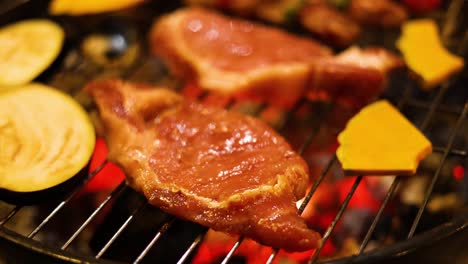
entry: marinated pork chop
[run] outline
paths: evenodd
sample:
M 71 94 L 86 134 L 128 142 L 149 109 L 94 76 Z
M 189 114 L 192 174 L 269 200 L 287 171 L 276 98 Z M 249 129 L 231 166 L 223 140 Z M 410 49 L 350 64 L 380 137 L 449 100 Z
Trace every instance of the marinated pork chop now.
M 308 229 L 304 221 L 298 214 L 295 202 L 304 196 L 308 182 L 308 168 L 304 160 L 292 150 L 285 140 L 261 121 L 241 114 L 216 108 L 209 108 L 193 102 L 186 101 L 180 96 L 166 89 L 148 89 L 115 80 L 90 83 L 85 89 L 96 101 L 106 132 L 106 138 L 109 148 L 109 159 L 121 166 L 126 173 L 128 184 L 145 195 L 151 204 L 179 217 L 193 221 L 220 231 L 232 232 L 250 237 L 266 245 L 282 248 L 291 251 L 302 251 L 316 247 L 320 240 L 320 234 Z
M 270 102 L 285 105 L 293 104 L 303 93 L 307 83 L 311 63 L 323 57 L 332 56 L 329 49 L 307 39 L 294 36 L 277 29 L 259 25 L 245 20 L 230 18 L 202 8 L 188 8 L 177 11 L 158 20 L 153 27 L 150 35 L 152 52 L 164 59 L 174 74 L 185 79 L 193 80 L 201 87 L 208 90 L 213 90 L 228 94 L 233 94 L 238 97 L 244 97 L 265 99 Z
M 173 73 L 177 76 L 196 83 L 203 89 L 213 90 L 237 97 L 246 97 L 259 99 L 276 105 L 289 107 L 309 90 L 317 94 L 317 88 L 334 97 L 330 100 L 342 101 L 342 95 L 346 100 L 353 99 L 348 95 L 368 93 L 365 98 L 374 98 L 380 93 L 387 73 L 376 69 L 373 64 L 363 64 L 361 59 L 368 60 L 367 56 L 359 57 L 360 54 L 367 54 L 364 50 L 351 61 L 343 62 L 340 56 L 332 56 L 330 50 L 309 39 L 299 37 L 280 30 L 239 19 L 231 18 L 200 8 L 187 8 L 175 12 L 160 19 L 154 24 L 150 35 L 152 52 L 156 55 L 164 59 Z M 387 51 L 381 50 L 386 56 L 373 56 L 380 59 L 382 64 L 401 65 L 401 61 Z M 367 85 L 363 88 L 359 85 L 350 86 L 347 81 L 351 78 Z M 362 96 L 356 100 L 361 106 Z M 335 91 L 343 92 L 343 95 Z

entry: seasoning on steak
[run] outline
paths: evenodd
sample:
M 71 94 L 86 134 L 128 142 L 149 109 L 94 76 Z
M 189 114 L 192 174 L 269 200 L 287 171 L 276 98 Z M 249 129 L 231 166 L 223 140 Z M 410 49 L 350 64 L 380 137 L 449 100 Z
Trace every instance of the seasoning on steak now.
M 201 8 L 186 8 L 160 18 L 153 26 L 150 36 L 152 52 L 165 60 L 173 74 L 186 80 L 195 82 L 201 89 L 213 90 L 241 98 L 247 97 L 261 100 L 271 104 L 287 107 L 293 104 L 310 89 L 316 93 L 318 89 L 330 89 L 334 91 L 343 91 L 347 100 L 353 98 L 348 95 L 370 93 L 364 98 L 373 98 L 380 93 L 385 74 L 369 65 L 365 66 L 349 66 L 353 64 L 361 64 L 359 57 L 352 63 L 342 63 L 339 56 L 333 56 L 329 49 L 309 39 L 293 35 L 275 28 L 265 26 L 239 19 L 232 18 Z M 356 84 L 350 91 L 348 83 L 334 80 L 339 79 L 349 80 L 350 76 L 362 83 L 372 83 L 363 88 Z M 331 100 L 341 101 L 341 94 L 333 92 L 322 91 L 334 96 Z M 386 60 L 391 55 L 378 57 Z M 358 104 L 362 104 L 361 97 L 356 100 Z M 346 66 L 337 70 L 336 65 Z
M 193 221 L 220 231 L 235 233 L 250 237 L 266 245 L 282 248 L 291 251 L 302 251 L 316 247 L 320 240 L 320 235 L 306 226 L 305 222 L 298 214 L 295 202 L 304 196 L 308 182 L 308 168 L 304 160 L 294 152 L 285 140 L 260 120 L 238 113 L 216 108 L 211 108 L 184 99 L 172 91 L 161 88 L 151 89 L 116 80 L 90 83 L 85 89 L 96 101 L 105 130 L 109 151 L 109 160 L 119 165 L 126 173 L 128 183 L 135 189 L 143 193 L 151 204 L 179 217 Z

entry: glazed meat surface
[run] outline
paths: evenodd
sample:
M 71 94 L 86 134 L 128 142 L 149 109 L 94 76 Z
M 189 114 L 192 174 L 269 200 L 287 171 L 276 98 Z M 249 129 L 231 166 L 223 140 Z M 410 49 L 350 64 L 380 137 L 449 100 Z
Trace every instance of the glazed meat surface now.
M 201 8 L 186 8 L 175 12 L 159 19 L 154 25 L 150 34 L 151 46 L 153 53 L 162 58 L 176 76 L 195 81 L 202 88 L 228 94 L 232 94 L 238 97 L 263 98 L 270 102 L 285 105 L 289 105 L 302 95 L 307 82 L 309 69 L 312 62 L 325 56 L 331 56 L 331 51 L 327 48 L 308 39 L 295 36 L 274 28 L 264 26 L 245 20 L 232 18 Z
M 186 8 L 165 16 L 155 23 L 150 34 L 152 52 L 165 61 L 174 75 L 188 81 L 194 82 L 203 89 L 210 90 L 242 98 L 256 99 L 282 107 L 289 107 L 306 94 L 327 94 L 327 99 L 352 104 L 354 100 L 358 107 L 379 95 L 385 83 L 387 71 L 376 70 L 375 65 L 392 64 L 385 69 L 392 69 L 402 64 L 399 58 L 382 49 L 378 52 L 384 56 L 372 56 L 378 59 L 380 63 L 368 64 L 369 53 L 374 53 L 373 49 L 369 52 L 365 49 L 353 48 L 353 61 L 343 61 L 341 54 L 333 56 L 329 49 L 309 39 L 296 36 L 283 31 L 243 20 L 232 18 L 202 8 Z M 358 81 L 355 85 L 350 84 L 349 80 Z M 356 100 L 353 99 L 353 93 L 357 95 Z
M 187 101 L 177 94 L 162 88 L 146 88 L 116 80 L 90 83 L 85 89 L 95 99 L 104 125 L 109 151 L 108 159 L 119 165 L 126 173 L 128 183 L 135 189 L 143 193 L 151 204 L 179 217 L 199 223 L 217 230 L 235 233 L 250 237 L 266 245 L 282 248 L 291 251 L 300 251 L 317 247 L 321 236 L 308 228 L 304 221 L 298 214 L 295 202 L 304 196 L 308 182 L 308 168 L 304 160 L 294 152 L 285 140 L 261 121 L 241 114 L 216 108 L 209 108 L 194 102 Z

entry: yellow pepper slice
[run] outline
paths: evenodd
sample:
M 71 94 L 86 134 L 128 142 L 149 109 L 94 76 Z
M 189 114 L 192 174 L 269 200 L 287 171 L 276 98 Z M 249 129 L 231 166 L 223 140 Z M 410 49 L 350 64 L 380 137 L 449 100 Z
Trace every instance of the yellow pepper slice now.
M 49 12 L 53 15 L 76 15 L 95 14 L 105 12 L 115 11 L 127 8 L 143 2 L 145 0 L 53 0 L 49 6 Z
M 403 54 L 405 60 L 410 69 L 422 78 L 422 88 L 427 90 L 440 84 L 454 74 L 460 71 L 464 65 L 463 59 L 450 53 L 443 45 L 440 40 L 437 25 L 432 19 L 419 19 L 405 22 L 402 27 L 402 34 L 396 44 L 398 48 Z
M 422 159 L 432 151 L 432 145 L 430 141 L 399 112 L 395 107 L 385 100 L 380 100 L 364 108 L 347 123 L 345 130 L 339 134 L 338 139 L 340 145 L 337 151 L 337 156 L 341 163 L 346 174 L 376 175 L 405 174 L 414 174 L 419 163 Z

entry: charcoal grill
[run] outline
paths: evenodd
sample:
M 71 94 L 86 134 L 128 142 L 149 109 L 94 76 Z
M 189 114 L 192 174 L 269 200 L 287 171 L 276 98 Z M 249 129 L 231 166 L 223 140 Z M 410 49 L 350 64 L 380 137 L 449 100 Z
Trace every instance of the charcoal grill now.
M 385 211 L 405 177 L 394 177 L 375 216 L 368 226 L 357 252 L 348 257 L 331 260 L 319 259 L 320 253 L 346 211 L 350 201 L 364 177 L 358 174 L 330 224 L 323 234 L 322 244 L 313 254 L 308 262 L 346 263 L 394 263 L 399 262 L 466 263 L 468 256 L 465 245 L 468 241 L 468 219 L 467 196 L 457 215 L 437 225 L 421 227 L 420 223 L 424 220 L 426 209 L 434 190 L 439 187 L 443 170 L 448 160 L 455 158 L 466 168 L 467 153 L 466 140 L 466 119 L 468 112 L 467 90 L 468 76 L 466 66 L 463 72 L 431 92 L 421 92 L 412 81 L 406 78 L 395 78 L 384 96 L 391 101 L 417 125 L 434 143 L 434 151 L 439 159 L 430 171 L 430 180 L 422 201 L 412 219 L 404 240 L 371 250 L 366 250 L 381 221 Z M 35 239 L 50 225 L 69 220 L 70 216 L 64 217 L 62 212 L 68 210 L 67 215 L 73 214 L 69 210 L 70 205 L 81 193 L 88 183 L 106 165 L 106 160 L 98 168 L 86 175 L 68 192 L 58 198 L 50 198 L 47 203 L 53 205 L 37 224 L 24 234 L 8 226 L 29 205 L 4 205 L 9 208 L 0 219 L 0 251 L 6 261 L 60 263 L 74 262 L 101 263 L 117 263 L 115 258 L 107 259 L 106 254 L 124 233 L 148 207 L 146 201 L 140 197 L 128 198 L 129 187 L 123 182 L 101 200 L 59 245 L 51 245 Z M 38 79 L 58 87 L 65 83 L 71 87 L 81 88 L 82 82 L 94 77 L 117 76 L 136 81 L 169 83 L 174 88 L 178 84 L 169 79 L 162 64 L 145 53 L 145 39 L 138 39 L 138 32 L 131 31 L 126 37 L 140 42 L 141 53 L 138 60 L 124 68 L 105 67 L 90 63 L 80 50 L 79 44 L 83 39 L 80 30 L 71 32 L 62 57 L 44 74 Z M 119 223 L 114 223 L 114 229 L 91 255 L 70 248 L 73 243 L 88 230 L 91 225 L 111 208 L 132 198 L 131 208 L 127 208 L 128 214 L 119 216 Z M 146 30 L 153 19 L 152 10 L 170 10 L 178 4 L 150 3 L 142 9 L 132 10 L 116 19 L 112 16 L 85 18 L 88 23 L 82 31 L 90 30 L 93 26 L 106 21 L 112 21 L 112 25 L 127 27 L 130 22 Z M 148 255 L 159 248 L 165 237 L 180 226 L 177 218 L 158 212 L 163 216 L 153 227 L 149 239 L 143 243 L 136 255 L 119 261 L 138 263 L 151 260 Z M 14 1 L 2 8 L 3 23 L 32 16 L 45 16 L 45 1 Z M 177 263 L 188 263 L 204 240 L 207 229 L 197 226 L 189 237 L 180 242 L 180 249 L 174 258 Z M 300 205 L 299 212 L 303 212 L 315 192 L 338 163 L 336 157 L 332 156 L 323 167 L 320 174 L 314 179 L 311 189 Z M 311 131 L 298 146 L 297 151 L 302 154 L 315 139 L 330 111 L 329 106 L 326 111 L 321 113 L 322 118 L 313 124 Z M 432 140 L 433 122 L 446 118 L 453 120 L 447 126 L 442 139 Z M 284 122 L 277 129 L 285 132 L 296 111 L 308 101 L 302 100 L 286 114 Z M 466 57 L 468 45 L 468 32 L 465 28 L 457 42 L 457 52 Z M 240 237 L 220 263 L 234 263 L 235 254 L 244 239 Z M 67 31 L 74 24 L 83 22 L 82 18 L 70 18 L 60 21 Z M 268 105 L 259 105 L 249 113 L 258 117 Z M 273 263 L 279 249 L 271 249 L 271 255 L 264 262 Z M 457 183 L 457 188 L 468 189 L 467 177 Z M 204 93 L 198 96 L 198 101 L 206 98 L 210 94 Z M 79 98 L 80 94 L 72 89 L 68 91 Z M 69 73 L 81 78 L 69 80 Z M 121 242 L 117 251 L 126 251 Z M 232 101 L 225 104 L 227 108 L 234 106 Z

